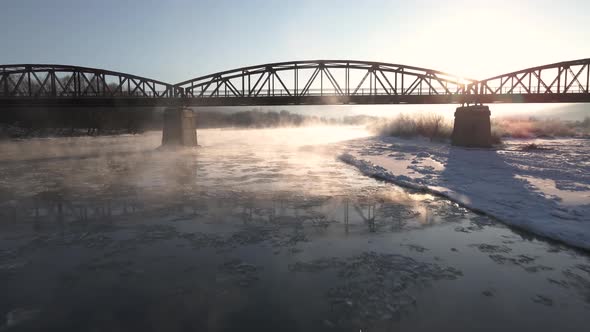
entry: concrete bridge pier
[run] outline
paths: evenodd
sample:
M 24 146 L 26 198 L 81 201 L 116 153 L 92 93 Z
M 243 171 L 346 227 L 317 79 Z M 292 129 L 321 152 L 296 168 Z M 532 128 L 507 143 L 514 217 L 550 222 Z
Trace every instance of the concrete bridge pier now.
M 459 146 L 488 148 L 492 146 L 490 115 L 491 113 L 488 106 L 480 105 L 471 105 L 463 106 L 457 108 L 455 113 L 454 126 L 451 140 L 453 145 Z
M 164 120 L 162 142 L 162 146 L 197 146 L 197 140 L 195 122 L 195 114 L 190 108 L 184 107 L 169 107 L 164 112 Z

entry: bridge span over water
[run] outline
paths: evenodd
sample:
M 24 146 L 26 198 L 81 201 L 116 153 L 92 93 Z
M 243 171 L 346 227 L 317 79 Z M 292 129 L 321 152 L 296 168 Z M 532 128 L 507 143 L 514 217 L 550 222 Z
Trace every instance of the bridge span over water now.
M 38 64 L 0 65 L 0 107 L 63 106 L 242 106 L 265 105 L 326 105 L 349 104 L 445 104 L 468 103 L 557 103 L 590 102 L 590 58 L 532 67 L 482 80 L 468 79 L 436 70 L 390 63 L 346 60 L 321 60 L 272 63 L 229 70 L 199 77 L 174 84 L 120 72 L 77 66 Z

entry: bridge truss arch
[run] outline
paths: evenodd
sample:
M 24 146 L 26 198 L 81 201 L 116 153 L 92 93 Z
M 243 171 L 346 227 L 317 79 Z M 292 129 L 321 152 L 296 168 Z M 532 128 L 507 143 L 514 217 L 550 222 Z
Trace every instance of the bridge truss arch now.
M 590 58 L 533 67 L 479 81 L 430 69 L 390 63 L 349 60 L 319 60 L 280 62 L 234 69 L 194 78 L 174 85 L 134 75 L 106 70 L 68 65 L 30 64 L 0 65 L 0 106 L 67 106 L 71 105 L 102 106 L 207 106 L 325 104 L 426 104 L 489 103 L 501 102 L 512 103 L 590 102 Z
M 14 65 L 0 65 L 0 97 L 7 98 L 35 98 L 47 100 L 53 98 L 110 98 L 169 98 L 182 96 L 180 92 L 174 85 L 163 82 L 134 75 L 112 71 L 78 66 L 47 64 L 14 64 Z
M 497 76 L 476 82 L 468 89 L 476 91 L 480 102 L 538 102 L 542 103 L 551 102 L 590 102 L 590 58 L 577 60 L 560 62 L 521 70 Z
M 389 63 L 346 60 L 314 60 L 273 63 L 234 69 L 199 77 L 175 84 L 187 98 L 200 100 L 195 103 L 216 104 L 221 101 L 225 104 L 249 104 L 255 98 L 262 104 L 266 101 L 271 104 L 275 102 L 279 104 L 334 103 L 429 103 L 437 100 L 451 102 L 463 95 L 475 93 L 475 80 L 464 79 L 457 76 L 430 69 Z

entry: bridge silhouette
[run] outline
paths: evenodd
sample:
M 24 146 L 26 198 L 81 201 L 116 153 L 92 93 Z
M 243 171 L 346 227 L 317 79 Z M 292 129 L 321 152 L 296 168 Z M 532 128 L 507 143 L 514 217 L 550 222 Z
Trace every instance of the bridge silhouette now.
M 203 76 L 174 84 L 129 74 L 93 68 L 66 65 L 26 64 L 0 65 L 0 107 L 61 106 L 105 106 L 122 107 L 145 106 L 241 106 L 264 105 L 326 105 L 349 104 L 446 104 L 469 103 L 555 103 L 590 102 L 590 58 L 529 68 L 481 80 L 468 79 L 431 69 L 389 63 L 346 60 L 322 60 L 282 62 L 239 68 Z

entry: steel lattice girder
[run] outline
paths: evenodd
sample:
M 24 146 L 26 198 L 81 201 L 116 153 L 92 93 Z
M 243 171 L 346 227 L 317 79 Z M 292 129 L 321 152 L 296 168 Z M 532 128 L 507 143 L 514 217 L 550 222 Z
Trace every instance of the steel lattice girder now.
M 241 68 L 207 75 L 176 84 L 180 88 L 190 97 L 241 97 L 286 95 L 291 96 L 326 95 L 352 96 L 357 95 L 395 95 L 418 94 L 432 95 L 447 94 L 463 94 L 470 93 L 466 88 L 472 85 L 476 80 L 462 79 L 457 76 L 429 69 L 388 63 L 342 60 L 316 60 L 275 63 Z M 300 78 L 305 70 L 309 73 L 307 78 Z M 351 80 L 351 74 L 357 74 L 357 80 Z M 341 74 L 339 79 L 334 75 L 337 70 Z M 313 84 L 320 86 L 312 93 Z
M 478 94 L 483 95 L 522 94 L 570 94 L 589 93 L 590 79 L 590 59 L 581 59 L 572 61 L 562 62 L 530 68 L 486 79 L 475 83 Z
M 0 65 L 0 96 L 7 97 L 36 97 L 40 98 L 49 97 L 67 97 L 92 97 L 115 98 L 123 97 L 168 98 L 181 96 L 180 91 L 174 85 L 155 80 L 124 73 L 85 67 L 61 65 L 33 64 L 19 64 L 15 65 Z
M 175 85 L 134 75 L 105 70 L 75 66 L 38 64 L 0 65 L 0 105 L 54 104 L 59 105 L 100 104 L 140 105 L 269 105 L 292 104 L 340 104 L 347 103 L 370 104 L 412 103 L 513 102 L 590 102 L 590 59 L 581 59 L 530 68 L 478 81 L 429 69 L 388 63 L 346 60 L 325 60 L 282 62 L 240 68 L 207 75 L 179 83 Z

